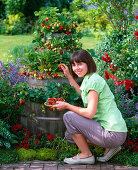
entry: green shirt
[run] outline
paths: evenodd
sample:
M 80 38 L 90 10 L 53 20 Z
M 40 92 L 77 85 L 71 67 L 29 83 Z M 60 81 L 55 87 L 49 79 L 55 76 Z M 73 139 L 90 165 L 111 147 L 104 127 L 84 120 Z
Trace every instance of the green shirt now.
M 127 129 L 126 124 L 123 118 L 121 113 L 117 107 L 116 102 L 115 104 L 114 96 L 105 80 L 100 76 L 96 73 L 92 73 L 91 75 L 86 75 L 83 80 L 80 88 L 82 100 L 84 104 L 84 107 L 87 107 L 88 103 L 88 94 L 89 90 L 93 90 L 97 92 L 98 94 L 98 101 L 97 110 L 95 115 L 92 119 L 100 123 L 103 128 L 110 131 L 123 132 L 127 132 Z

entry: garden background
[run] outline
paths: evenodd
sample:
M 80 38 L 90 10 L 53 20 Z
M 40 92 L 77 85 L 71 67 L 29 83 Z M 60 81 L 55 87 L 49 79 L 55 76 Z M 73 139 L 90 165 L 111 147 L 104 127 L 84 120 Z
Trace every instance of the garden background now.
M 127 124 L 128 130 L 128 135 L 126 140 L 122 147 L 122 151 L 109 161 L 129 166 L 137 166 L 138 140 L 137 134 L 138 116 L 137 112 L 138 108 L 137 97 L 137 50 L 138 36 L 137 25 L 138 17 L 137 8 L 138 6 L 136 2 L 132 0 L 119 1 L 115 0 L 110 1 L 92 0 L 88 1 L 78 0 L 61 0 L 57 1 L 43 0 L 29 0 L 1 0 L 0 3 L 0 163 L 12 163 L 20 161 L 24 161 L 37 159 L 42 160 L 62 160 L 66 157 L 71 156 L 78 153 L 79 151 L 76 145 L 67 143 L 65 137 L 45 131 L 36 131 L 36 133 L 21 123 L 21 118 L 28 103 L 32 102 L 37 104 L 41 104 L 44 116 L 48 111 L 52 114 L 52 110 L 44 105 L 48 98 L 62 98 L 67 102 L 81 106 L 82 102 L 80 98 L 73 88 L 67 82 L 59 83 L 61 79 L 65 79 L 60 67 L 61 62 L 68 64 L 68 60 L 72 52 L 82 48 L 88 50 L 94 58 L 97 65 L 97 71 L 101 76 L 105 78 L 113 93 L 118 106 Z M 42 88 L 38 88 L 36 83 L 36 88 L 30 88 L 28 79 L 40 81 L 47 81 Z M 103 154 L 103 148 L 97 147 L 91 147 L 93 153 L 98 156 Z M 30 110 L 29 117 L 36 118 L 36 110 Z

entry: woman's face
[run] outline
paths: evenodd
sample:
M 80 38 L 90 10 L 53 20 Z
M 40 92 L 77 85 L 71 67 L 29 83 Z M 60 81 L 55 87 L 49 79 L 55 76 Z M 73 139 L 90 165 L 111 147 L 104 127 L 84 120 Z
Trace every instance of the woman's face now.
M 72 64 L 72 69 L 77 76 L 79 77 L 83 77 L 87 74 L 88 68 L 86 63 L 82 62 L 76 63 L 78 62 L 74 62 L 74 64 Z

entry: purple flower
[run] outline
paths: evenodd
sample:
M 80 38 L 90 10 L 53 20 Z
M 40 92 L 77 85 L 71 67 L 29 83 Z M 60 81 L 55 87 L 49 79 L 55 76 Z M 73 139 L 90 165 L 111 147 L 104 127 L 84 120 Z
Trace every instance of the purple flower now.
M 124 14 L 128 14 L 129 13 L 125 10 L 124 9 Z
M 137 111 L 138 109 L 138 101 L 135 105 L 136 109 Z

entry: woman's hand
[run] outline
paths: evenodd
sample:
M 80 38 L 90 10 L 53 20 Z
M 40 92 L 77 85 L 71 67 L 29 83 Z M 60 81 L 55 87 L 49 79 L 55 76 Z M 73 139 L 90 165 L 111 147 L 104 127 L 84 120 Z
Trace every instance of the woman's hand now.
M 68 105 L 68 103 L 60 101 L 57 101 L 56 104 L 51 107 L 51 108 L 55 108 L 60 111 L 63 110 L 67 109 Z
M 69 69 L 64 63 L 63 65 L 62 63 L 61 68 L 63 71 L 64 74 L 68 79 L 71 75 L 69 71 Z

